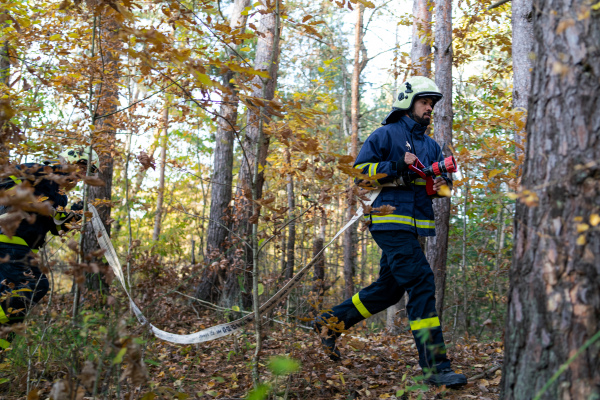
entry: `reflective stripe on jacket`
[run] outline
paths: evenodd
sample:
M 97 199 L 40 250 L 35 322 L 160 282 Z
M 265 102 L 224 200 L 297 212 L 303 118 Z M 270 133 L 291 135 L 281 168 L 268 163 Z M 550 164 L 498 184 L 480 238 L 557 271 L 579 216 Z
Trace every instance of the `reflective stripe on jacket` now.
M 407 186 L 391 187 L 384 187 L 378 197 L 373 204 L 373 209 L 387 204 L 396 207 L 392 214 L 384 215 L 368 214 L 364 217 L 371 221 L 370 230 L 406 230 L 424 236 L 435 236 L 435 223 L 431 197 L 427 194 L 424 180 L 414 173 L 409 171 L 407 166 L 404 162 L 404 156 L 407 151 L 415 154 L 426 167 L 434 162 L 443 160 L 443 155 L 440 146 L 431 138 L 425 134 L 426 128 L 417 123 L 407 116 L 403 116 L 399 121 L 380 127 L 369 136 L 363 145 L 355 162 L 355 168 L 362 169 L 362 174 L 372 177 L 378 174 L 386 175 L 374 181 L 374 185 L 389 183 L 401 176 L 405 182 L 411 182 Z M 443 177 L 450 183 L 449 179 L 444 173 Z

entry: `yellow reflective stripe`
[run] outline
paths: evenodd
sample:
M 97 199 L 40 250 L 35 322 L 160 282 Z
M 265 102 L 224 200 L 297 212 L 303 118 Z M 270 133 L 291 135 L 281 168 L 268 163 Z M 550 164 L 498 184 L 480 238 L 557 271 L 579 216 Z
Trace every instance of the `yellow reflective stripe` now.
M 417 178 L 413 183 L 415 185 L 421 186 L 425 186 L 426 185 L 426 181 L 425 180 L 421 178 Z
M 417 218 L 416 222 L 416 226 L 419 228 L 435 229 L 435 221 L 433 220 L 418 220 Z
M 9 322 L 9 320 L 1 306 L 0 307 L 0 324 L 5 324 Z
M 372 219 L 372 223 L 397 223 L 409 225 L 414 225 L 415 221 L 412 217 L 408 216 L 390 214 L 382 216 L 376 215 L 371 215 Z
M 368 318 L 373 315 L 366 309 L 366 308 L 361 301 L 359 297 L 359 293 L 357 293 L 352 297 L 352 301 L 355 306 L 360 313 L 364 318 Z
M 357 165 L 353 168 L 360 169 L 362 169 L 361 170 L 368 166 L 369 167 L 366 173 L 366 175 L 370 176 L 374 176 L 376 174 L 376 170 L 378 165 L 378 163 L 365 163 Z
M 375 164 L 374 165 L 374 171 L 373 176 L 377 174 L 377 169 L 378 163 L 377 163 Z M 375 183 L 375 184 L 379 184 L 378 180 L 376 178 Z
M 410 321 L 410 324 L 411 330 L 415 331 L 418 330 L 428 328 L 433 328 L 438 327 L 441 325 L 438 317 L 433 317 L 431 318 L 421 319 L 414 321 Z
M 16 183 L 14 184 L 20 184 L 23 182 L 15 176 L 14 175 L 10 175 L 12 176 L 8 176 Z
M 435 229 L 435 220 L 416 220 L 409 216 L 392 214 L 380 216 L 378 215 L 371 215 L 372 223 L 395 223 L 409 225 L 413 225 L 418 228 L 429 229 Z

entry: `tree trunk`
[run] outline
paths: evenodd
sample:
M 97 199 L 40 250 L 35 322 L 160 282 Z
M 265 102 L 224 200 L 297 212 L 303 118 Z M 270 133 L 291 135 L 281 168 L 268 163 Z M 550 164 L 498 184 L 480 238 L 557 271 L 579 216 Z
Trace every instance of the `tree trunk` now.
M 162 209 L 164 198 L 165 174 L 166 159 L 168 142 L 168 105 L 165 104 L 163 112 L 163 134 L 161 146 L 161 159 L 159 169 L 159 184 L 157 196 L 157 201 L 153 234 L 153 242 L 158 242 L 161 231 L 161 225 Z
M 105 22 L 98 28 L 100 45 L 103 50 L 100 63 L 104 66 L 101 89 L 96 115 L 104 115 L 115 111 L 119 105 L 119 98 L 118 94 L 120 77 L 119 72 L 119 51 L 122 47 L 122 42 L 118 35 L 119 26 L 113 18 L 104 15 L 99 20 Z M 111 201 L 113 170 L 113 158 L 117 118 L 114 115 L 94 121 L 95 129 L 93 136 L 93 145 L 100 158 L 100 165 L 98 177 L 104 182 L 104 186 L 90 186 L 89 191 L 89 201 L 104 200 Z M 92 227 L 88 226 L 85 230 L 82 245 L 82 251 L 84 255 L 88 255 L 99 250 L 99 246 Z M 108 286 L 100 274 L 86 274 L 86 287 L 91 290 L 106 290 Z M 99 215 L 109 236 L 111 232 L 110 219 L 111 209 L 110 205 L 102 205 L 97 207 Z M 89 260 L 99 264 L 103 261 L 99 258 Z
M 435 121 L 434 138 L 442 148 L 445 156 L 449 156 L 452 143 L 452 124 L 453 120 L 452 99 L 452 62 L 453 58 L 452 43 L 452 2 L 448 0 L 441 0 L 435 3 L 436 22 L 435 27 L 435 41 L 436 45 L 435 60 L 435 81 L 444 97 L 436 104 L 434 113 Z M 436 223 L 436 237 L 428 237 L 427 258 L 435 275 L 436 293 L 436 307 L 440 320 L 443 316 L 444 298 L 446 282 L 446 268 L 450 214 L 450 197 L 433 200 L 433 205 Z
M 600 158 L 600 54 L 597 47 L 600 42 L 600 14 L 590 8 L 592 3 L 580 0 L 567 3 L 556 0 L 536 0 L 533 5 L 534 60 L 527 126 L 526 156 L 522 181 L 523 188 L 536 193 L 517 202 L 515 221 L 515 240 L 509 292 L 505 339 L 505 356 L 502 387 L 505 399 L 531 399 L 548 382 L 549 386 L 540 399 L 585 399 L 598 398 L 600 394 L 600 347 L 598 342 L 585 345 L 600 329 L 600 234 L 598 228 L 600 189 L 600 168 L 597 162 Z M 562 367 L 566 369 L 551 381 L 552 375 Z
M 513 108 L 523 113 L 527 112 L 529 94 L 531 85 L 531 73 L 532 61 L 530 57 L 533 42 L 532 11 L 532 0 L 512 0 L 512 51 L 513 73 Z M 517 159 L 524 154 L 521 148 L 525 134 L 525 129 L 515 129 L 516 153 Z M 525 114 L 522 118 L 526 118 Z
M 426 0 L 413 0 L 413 14 L 412 37 L 411 60 L 412 64 L 413 74 L 428 77 L 431 75 L 431 48 L 429 36 L 431 35 L 431 22 L 432 16 L 429 7 L 429 2 Z
M 313 291 L 320 297 L 322 297 L 324 293 L 325 269 L 325 255 L 323 252 L 316 261 L 314 265 L 314 278 Z M 313 259 L 323 248 L 325 239 L 326 219 L 325 210 L 321 208 L 320 212 L 321 214 L 319 225 L 315 224 L 315 238 L 313 242 Z
M 287 177 L 288 182 L 287 183 L 288 215 L 291 221 L 288 225 L 287 255 L 285 275 L 284 274 L 285 279 L 292 279 L 294 271 L 295 255 L 296 225 L 294 220 L 295 216 L 295 206 L 293 174 L 289 173 Z M 291 167 L 291 157 L 290 150 L 286 148 L 286 163 Z
M 252 225 L 251 221 L 258 218 L 260 214 L 260 207 L 248 200 L 253 186 L 255 163 L 258 162 L 259 166 L 265 166 L 270 140 L 270 135 L 264 135 L 260 138 L 263 124 L 268 124 L 271 111 L 270 106 L 262 107 L 258 104 L 248 108 L 248 120 L 246 132 L 242 145 L 244 153 L 238 179 L 239 185 L 238 194 L 235 206 L 237 215 L 241 218 L 238 229 L 238 234 L 242 237 L 247 238 L 251 237 Z M 279 62 L 279 32 L 276 33 L 276 18 L 274 10 L 270 9 L 266 14 L 262 15 L 259 30 L 262 34 L 257 41 L 254 69 L 268 71 L 270 78 L 265 80 L 257 75 L 253 80 L 253 91 L 252 96 L 260 99 L 266 103 L 273 99 L 277 81 Z M 238 282 L 239 270 L 231 268 L 227 275 L 226 289 L 222 294 L 221 303 L 230 304 L 238 296 L 240 288 Z M 245 288 L 248 288 L 251 281 L 251 268 L 253 257 L 252 251 L 244 246 L 246 263 L 244 267 Z M 264 173 L 261 169 L 255 181 L 257 199 L 262 198 L 264 178 Z M 248 292 L 242 295 L 245 308 L 249 306 L 252 301 Z M 258 152 L 254 151 L 258 146 Z
M 9 53 L 9 41 L 0 41 L 0 165 L 4 165 L 8 163 L 9 159 L 9 151 L 6 143 L 10 137 L 4 133 L 8 133 L 9 129 L 5 129 L 5 124 L 11 119 L 13 112 L 11 104 L 11 97 L 9 94 L 10 62 Z M 6 21 L 10 18 L 7 12 L 2 12 L 2 16 L 4 21 L 0 23 L 0 29 L 4 29 L 4 28 L 8 22 Z
M 224 257 L 228 247 L 225 243 L 232 225 L 230 218 L 230 205 L 232 198 L 233 166 L 235 133 L 239 100 L 234 83 L 230 82 L 236 76 L 232 70 L 227 70 L 223 76 L 223 86 L 227 89 L 222 93 L 223 101 L 220 108 L 215 143 L 210 210 L 207 237 L 207 252 L 205 259 L 210 264 Z M 218 266 L 205 268 L 196 293 L 196 297 L 205 301 L 216 302 L 219 296 L 218 283 L 225 279 L 226 270 Z M 238 29 L 243 32 L 247 22 L 247 16 L 244 10 L 250 5 L 250 0 L 235 0 L 232 12 L 230 24 L 231 29 Z M 226 50 L 229 58 L 236 57 L 228 46 Z
M 357 8 L 357 19 L 355 27 L 355 48 L 354 65 L 351 86 L 351 135 L 350 154 L 355 160 L 358 154 L 358 142 L 360 110 L 360 75 L 367 63 L 366 50 L 363 40 L 364 36 L 363 22 L 364 6 L 360 3 Z M 344 232 L 343 239 L 344 279 L 345 277 L 344 294 L 345 297 L 351 297 L 355 291 L 354 284 L 356 249 L 356 223 Z M 349 190 L 347 198 L 346 220 L 350 220 L 356 211 L 356 203 L 353 190 Z

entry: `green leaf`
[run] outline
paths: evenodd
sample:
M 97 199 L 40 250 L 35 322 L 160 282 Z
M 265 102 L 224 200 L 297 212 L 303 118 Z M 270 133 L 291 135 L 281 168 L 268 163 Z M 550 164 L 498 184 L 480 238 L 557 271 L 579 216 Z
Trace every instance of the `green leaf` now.
M 258 285 L 258 295 L 262 295 L 264 292 L 264 285 L 260 283 Z
M 10 342 L 8 342 L 8 341 L 4 339 L 0 339 L 0 348 L 5 349 L 6 349 L 10 346 Z
M 238 283 L 240 288 L 242 292 L 245 292 L 244 285 L 243 277 L 242 275 L 238 275 Z
M 402 390 L 398 390 L 396 393 L 396 397 L 400 397 L 404 395 L 405 391 L 404 389 L 400 389 Z
M 235 305 L 231 307 L 232 310 L 237 312 L 241 311 L 240 310 L 239 306 Z
M 114 359 L 113 358 L 112 364 L 117 364 L 122 363 L 123 359 L 124 354 L 125 355 L 127 349 L 128 348 L 124 347 L 118 353 Z
M 266 398 L 270 388 L 268 385 L 264 384 L 260 384 L 257 388 L 253 389 L 248 395 L 247 400 L 262 400 Z
M 148 364 L 156 366 L 160 366 L 161 364 L 158 362 L 154 360 L 150 359 L 144 359 L 144 362 Z
M 0 384 L 3 384 L 9 382 L 9 379 L 5 378 L 0 378 Z
M 268 367 L 271 372 L 275 375 L 287 375 L 296 371 L 299 370 L 300 366 L 299 362 L 296 360 L 288 357 L 282 356 L 272 358 L 269 362 Z

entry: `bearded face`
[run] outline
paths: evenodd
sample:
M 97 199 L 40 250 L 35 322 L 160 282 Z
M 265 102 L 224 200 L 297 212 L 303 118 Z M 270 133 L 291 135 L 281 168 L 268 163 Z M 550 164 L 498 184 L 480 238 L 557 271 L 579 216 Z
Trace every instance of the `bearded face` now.
M 411 119 L 423 126 L 428 126 L 431 122 L 431 116 L 433 109 L 433 100 L 428 97 L 422 97 L 416 99 L 408 114 Z

